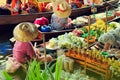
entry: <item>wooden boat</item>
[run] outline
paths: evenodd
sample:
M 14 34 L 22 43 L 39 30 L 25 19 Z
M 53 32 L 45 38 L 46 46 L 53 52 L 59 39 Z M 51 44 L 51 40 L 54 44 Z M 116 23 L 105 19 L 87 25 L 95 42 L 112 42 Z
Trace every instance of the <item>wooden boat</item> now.
M 27 21 L 32 22 L 38 17 L 42 17 L 43 16 L 49 19 L 51 18 L 51 14 L 53 14 L 53 12 L 44 12 L 40 13 L 26 15 L 21 15 L 23 14 L 14 16 L 8 15 L 6 15 L 0 16 L 0 27 L 4 27 L 1 25 L 10 25 L 17 24 L 21 22 Z M 87 15 L 91 14 L 91 6 L 88 6 L 84 8 L 79 8 L 72 10 L 70 17 L 70 18 L 74 19 L 73 18 L 79 17 L 77 16 Z M 96 5 L 98 12 L 104 10 L 105 10 L 106 6 L 112 6 L 109 4 L 115 4 L 119 2 L 119 0 L 110 0 L 112 1 L 107 1 L 109 2 L 102 4 L 104 5 Z

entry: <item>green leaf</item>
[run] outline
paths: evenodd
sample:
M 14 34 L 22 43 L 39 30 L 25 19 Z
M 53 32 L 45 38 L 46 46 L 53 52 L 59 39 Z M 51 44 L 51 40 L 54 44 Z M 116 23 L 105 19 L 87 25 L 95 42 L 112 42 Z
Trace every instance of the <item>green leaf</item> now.
M 35 80 L 36 78 L 36 80 L 40 78 L 39 73 L 40 75 L 40 63 L 37 62 L 35 58 L 33 61 L 34 62 L 29 62 L 29 67 L 27 73 L 26 80 Z
M 55 74 L 55 80 L 60 80 L 60 78 L 62 67 L 62 59 L 60 59 L 60 64 L 58 64 L 58 60 L 56 61 Z
M 51 70 L 48 66 L 45 67 L 47 68 L 49 75 L 50 73 L 50 76 L 51 80 L 55 80 Z M 53 68 L 52 66 L 51 68 Z
M 55 69 L 55 65 L 57 64 L 53 63 L 55 64 L 52 64 L 49 68 L 51 72 Z M 49 66 L 48 64 L 47 68 Z
M 86 38 L 88 35 L 88 33 L 85 33 L 81 36 L 84 38 Z
M 59 71 L 58 80 L 60 80 L 61 73 L 62 69 L 62 58 L 60 61 L 60 67 L 58 66 L 59 67 Z
M 3 74 L 6 79 L 7 80 L 13 80 L 11 76 L 5 71 L 3 71 Z

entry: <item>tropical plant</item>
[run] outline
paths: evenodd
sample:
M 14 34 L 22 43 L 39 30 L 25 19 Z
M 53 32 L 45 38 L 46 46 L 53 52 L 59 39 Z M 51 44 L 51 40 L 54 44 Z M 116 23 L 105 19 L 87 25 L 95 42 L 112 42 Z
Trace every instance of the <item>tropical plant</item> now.
M 28 63 L 29 65 L 27 72 L 27 74 L 25 80 L 60 80 L 61 73 L 62 69 L 62 61 L 61 59 L 59 64 L 58 60 L 55 62 L 57 63 L 55 63 L 50 66 L 50 64 L 46 65 L 44 70 L 43 68 L 42 70 L 41 65 L 42 65 L 41 62 L 37 62 L 36 58 L 35 60 L 34 58 L 33 62 L 30 62 Z M 11 76 L 5 71 L 3 71 L 3 75 L 5 76 L 6 80 L 13 80 Z
M 3 74 L 6 80 L 13 80 L 11 76 L 5 71 L 3 71 Z
M 33 62 L 29 64 L 29 67 L 27 73 L 26 80 L 60 80 L 60 78 L 62 67 L 62 61 L 61 59 L 59 64 L 58 61 L 57 59 L 56 64 L 52 64 L 51 67 L 49 64 L 45 66 L 45 69 L 42 69 L 40 65 L 41 65 L 41 63 L 36 61 L 36 60 L 35 58 Z M 53 75 L 53 70 L 55 67 L 55 72 Z

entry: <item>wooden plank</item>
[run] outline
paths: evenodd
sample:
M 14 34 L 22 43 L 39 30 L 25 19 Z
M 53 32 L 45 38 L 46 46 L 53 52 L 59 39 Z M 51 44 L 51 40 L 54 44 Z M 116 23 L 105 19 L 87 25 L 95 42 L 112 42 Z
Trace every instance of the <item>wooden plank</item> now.
M 21 15 L 17 15 L 13 16 L 9 15 L 1 15 L 0 18 L 0 25 L 11 24 L 17 24 L 21 22 L 27 21 L 32 22 L 37 18 L 39 17 L 43 17 L 43 16 L 49 19 L 50 21 L 51 15 L 54 13 L 52 12 L 44 12 L 40 13 L 35 13 L 37 14 L 33 13 L 35 14 Z M 70 17 L 71 18 L 75 18 L 84 14 L 89 13 L 90 13 L 90 7 L 85 7 L 87 8 L 80 8 L 73 10 L 72 11 Z
M 5 24 L 17 24 L 21 22 L 26 22 L 27 20 L 28 22 L 33 22 L 35 19 L 39 17 L 43 17 L 43 16 L 49 19 L 50 19 L 52 12 L 50 12 L 49 13 L 48 12 L 46 14 L 40 13 L 39 14 L 29 14 L 29 15 L 16 15 L 17 16 L 5 15 L 5 16 L 4 15 L 3 16 L 0 16 L 0 25 L 5 25 Z M 47 14 L 47 15 L 46 15 Z

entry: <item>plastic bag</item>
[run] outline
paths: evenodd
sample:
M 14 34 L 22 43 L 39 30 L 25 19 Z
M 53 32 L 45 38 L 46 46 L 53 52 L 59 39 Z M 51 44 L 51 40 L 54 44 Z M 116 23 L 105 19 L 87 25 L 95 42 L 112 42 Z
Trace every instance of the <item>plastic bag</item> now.
M 6 69 L 5 67 L 6 72 L 10 73 L 14 73 L 15 72 L 20 68 L 21 64 L 21 63 L 18 62 L 15 58 L 11 57 L 10 56 L 6 62 Z

